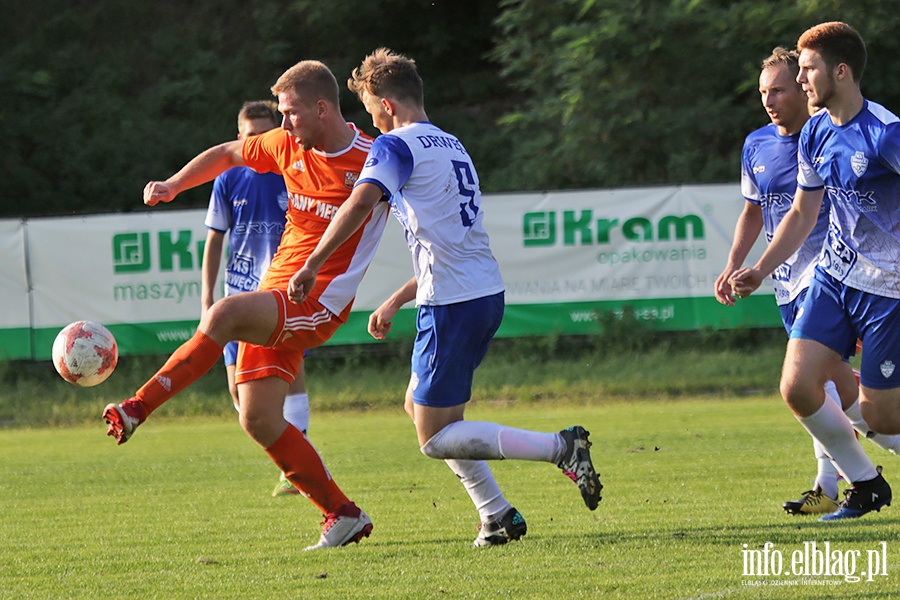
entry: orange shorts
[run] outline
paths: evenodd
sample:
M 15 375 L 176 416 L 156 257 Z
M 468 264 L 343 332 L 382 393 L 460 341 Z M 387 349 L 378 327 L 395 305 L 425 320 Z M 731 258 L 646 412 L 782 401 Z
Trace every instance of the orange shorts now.
M 336 316 L 314 299 L 309 298 L 299 305 L 289 301 L 284 290 L 269 290 L 276 299 L 278 311 L 278 321 L 273 334 L 265 345 L 256 345 L 239 341 L 235 377 L 235 383 L 241 383 L 273 376 L 278 377 L 290 383 L 294 381 L 301 365 L 305 351 L 316 347 L 326 342 L 346 319 L 346 315 Z M 349 306 L 345 312 L 349 313 Z

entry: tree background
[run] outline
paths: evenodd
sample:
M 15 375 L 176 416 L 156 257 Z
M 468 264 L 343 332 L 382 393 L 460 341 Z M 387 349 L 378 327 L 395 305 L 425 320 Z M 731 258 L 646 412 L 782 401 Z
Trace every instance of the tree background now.
M 426 108 L 432 121 L 459 136 L 475 159 L 485 192 L 737 181 L 743 136 L 767 122 L 757 93 L 758 65 L 776 44 L 792 47 L 801 31 L 818 22 L 842 19 L 858 29 L 868 44 L 869 59 L 862 92 L 895 112 L 900 111 L 900 83 L 891 66 L 899 50 L 900 0 L 800 0 L 779 2 L 698 0 L 379 0 L 212 2 L 97 0 L 40 0 L 35 3 L 8 3 L 0 20 L 0 140 L 0 218 L 141 210 L 141 192 L 147 180 L 165 178 L 200 151 L 236 135 L 236 114 L 243 100 L 270 98 L 269 87 L 286 68 L 307 57 L 328 63 L 341 84 L 366 53 L 382 45 L 415 57 L 426 84 Z M 342 89 L 344 115 L 372 135 L 376 133 L 356 97 Z M 204 186 L 178 197 L 176 208 L 206 206 L 210 188 Z

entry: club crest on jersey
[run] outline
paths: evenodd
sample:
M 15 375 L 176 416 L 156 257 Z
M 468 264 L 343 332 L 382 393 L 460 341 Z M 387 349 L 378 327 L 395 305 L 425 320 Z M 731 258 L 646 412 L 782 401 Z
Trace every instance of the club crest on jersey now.
M 292 166 L 292 168 L 300 172 L 306 173 L 306 169 L 304 163 L 302 159 L 297 160 Z
M 851 159 L 851 164 L 853 172 L 859 177 L 863 175 L 867 171 L 868 161 L 867 159 L 862 151 L 857 151 Z
M 345 187 L 352 189 L 357 181 L 360 173 L 355 171 L 344 171 L 344 183 Z
M 891 360 L 887 360 L 880 365 L 880 370 L 882 374 L 885 378 L 889 378 L 894 372 L 895 368 L 895 364 Z

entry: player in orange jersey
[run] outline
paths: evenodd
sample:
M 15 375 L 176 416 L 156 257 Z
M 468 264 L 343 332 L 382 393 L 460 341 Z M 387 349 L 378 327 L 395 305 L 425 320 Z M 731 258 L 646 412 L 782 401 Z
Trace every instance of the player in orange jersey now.
M 302 362 L 304 351 L 326 342 L 347 317 L 359 283 L 375 251 L 387 218 L 387 202 L 375 208 L 359 231 L 338 249 L 322 268 L 316 289 L 300 304 L 289 301 L 286 292 L 290 278 L 303 265 L 342 203 L 348 198 L 373 140 L 345 121 L 340 111 L 338 85 L 333 73 L 319 61 L 302 61 L 285 72 L 271 88 L 283 117 L 281 127 L 257 136 L 220 144 L 201 153 L 166 181 L 152 181 L 144 188 L 144 203 L 151 206 L 173 200 L 181 191 L 206 183 L 233 166 L 247 165 L 260 172 L 281 172 L 290 197 L 283 239 L 257 291 L 224 297 L 204 313 L 195 336 L 176 350 L 160 370 L 126 402 L 108 405 L 102 415 L 109 425 L 108 434 L 124 444 L 149 414 L 207 372 L 221 356 L 224 345 L 233 340 L 240 340 L 235 376 L 241 407 L 241 426 L 264 450 L 297 489 L 301 490 L 326 517 L 319 542 L 306 550 L 342 546 L 368 536 L 372 529 L 371 519 L 342 493 L 305 435 L 283 419 L 283 399 Z

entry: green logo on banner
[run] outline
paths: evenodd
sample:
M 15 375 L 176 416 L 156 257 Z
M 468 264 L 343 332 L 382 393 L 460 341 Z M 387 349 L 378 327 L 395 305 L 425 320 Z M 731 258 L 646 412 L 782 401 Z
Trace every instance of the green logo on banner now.
M 631 217 L 620 224 L 619 219 L 594 218 L 593 211 L 589 209 L 578 212 L 569 210 L 562 212 L 562 244 L 566 246 L 602 244 L 611 244 L 611 233 L 618 229 L 626 240 L 638 242 L 700 240 L 704 239 L 704 221 L 698 216 L 691 213 L 683 216 L 665 215 L 656 224 L 644 217 Z M 557 245 L 557 212 L 553 211 L 524 213 L 523 222 L 523 241 L 525 247 L 542 247 Z
M 170 272 L 176 270 L 183 271 L 192 271 L 201 266 L 204 240 L 198 241 L 193 248 L 192 230 L 181 230 L 176 232 L 168 231 L 159 231 L 156 236 L 156 256 L 158 269 L 162 272 Z M 149 272 L 153 266 L 151 243 L 151 234 L 147 232 L 128 232 L 114 235 L 112 239 L 114 272 L 118 274 L 141 273 Z

